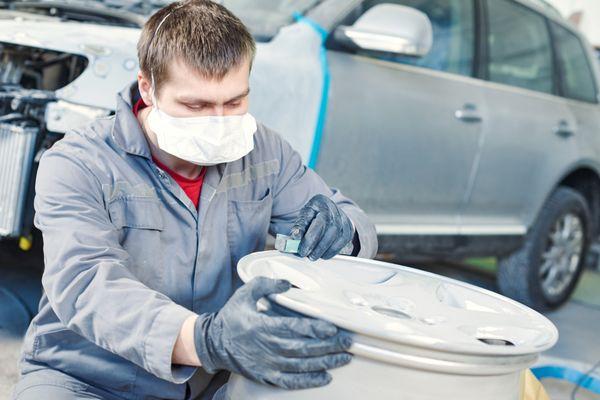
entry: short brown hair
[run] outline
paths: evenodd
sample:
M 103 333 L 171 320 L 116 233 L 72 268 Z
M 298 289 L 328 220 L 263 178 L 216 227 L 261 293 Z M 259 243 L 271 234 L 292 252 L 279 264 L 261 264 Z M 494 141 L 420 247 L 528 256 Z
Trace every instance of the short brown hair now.
M 168 78 L 168 65 L 172 60 L 179 59 L 189 66 L 197 70 L 203 77 L 221 80 L 231 69 L 240 65 L 246 58 L 252 62 L 255 52 L 255 42 L 248 30 L 240 20 L 225 7 L 210 0 L 186 0 L 169 4 L 152 15 L 143 27 L 137 46 L 140 69 L 148 79 L 153 75 L 157 91 Z

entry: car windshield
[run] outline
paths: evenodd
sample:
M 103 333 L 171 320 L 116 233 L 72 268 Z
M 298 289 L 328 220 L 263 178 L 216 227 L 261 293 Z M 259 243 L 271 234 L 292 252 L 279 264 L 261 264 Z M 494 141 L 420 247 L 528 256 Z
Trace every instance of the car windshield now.
M 168 0 L 155 0 L 151 1 L 139 0 L 64 0 L 60 1 L 52 0 L 19 0 L 15 1 L 5 1 L 2 5 L 6 8 L 25 12 L 55 16 L 67 20 L 74 20 L 93 23 L 141 27 L 148 16 L 160 8 L 172 2 Z M 303 14 L 316 5 L 322 0 L 216 0 L 227 7 L 243 21 L 258 41 L 267 41 L 276 35 L 280 28 L 291 23 L 295 12 Z
M 296 12 L 303 14 L 321 1 L 319 0 L 288 0 L 284 1 L 280 0 L 221 0 L 219 2 L 228 8 L 242 20 L 248 27 L 257 40 L 269 40 L 276 35 L 280 28 L 289 24 L 293 21 L 293 14 Z

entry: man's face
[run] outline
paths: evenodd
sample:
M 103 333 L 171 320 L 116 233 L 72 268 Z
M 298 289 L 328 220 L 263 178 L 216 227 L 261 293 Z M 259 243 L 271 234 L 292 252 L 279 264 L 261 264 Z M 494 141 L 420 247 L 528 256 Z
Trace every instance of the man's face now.
M 222 80 L 210 79 L 203 77 L 196 71 L 177 59 L 169 65 L 168 80 L 163 83 L 157 95 L 158 107 L 166 113 L 174 117 L 218 116 L 239 115 L 246 113 L 248 109 L 249 78 L 250 60 L 245 60 L 237 69 L 231 70 L 224 76 Z M 151 81 L 150 77 L 145 77 L 139 72 L 138 79 L 140 92 L 146 104 L 153 105 Z

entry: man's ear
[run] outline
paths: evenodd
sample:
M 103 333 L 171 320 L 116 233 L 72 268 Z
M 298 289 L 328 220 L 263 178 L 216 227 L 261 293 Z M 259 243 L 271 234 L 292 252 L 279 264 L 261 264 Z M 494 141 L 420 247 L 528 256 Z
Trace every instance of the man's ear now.
M 153 106 L 152 96 L 152 92 L 153 88 L 152 87 L 151 80 L 146 77 L 140 69 L 137 75 L 138 86 L 140 94 L 145 104 L 149 106 Z

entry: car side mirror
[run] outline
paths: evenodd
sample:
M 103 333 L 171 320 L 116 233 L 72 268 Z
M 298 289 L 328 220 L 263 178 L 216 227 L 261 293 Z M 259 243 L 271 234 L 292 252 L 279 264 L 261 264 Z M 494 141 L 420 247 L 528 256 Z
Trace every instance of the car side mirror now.
M 356 20 L 352 26 L 339 26 L 334 33 L 335 40 L 346 46 L 356 47 L 366 50 L 389 52 L 403 55 L 419 57 L 425 56 L 431 49 L 433 38 L 432 24 L 426 14 L 414 8 L 395 4 L 383 3 L 371 8 Z

